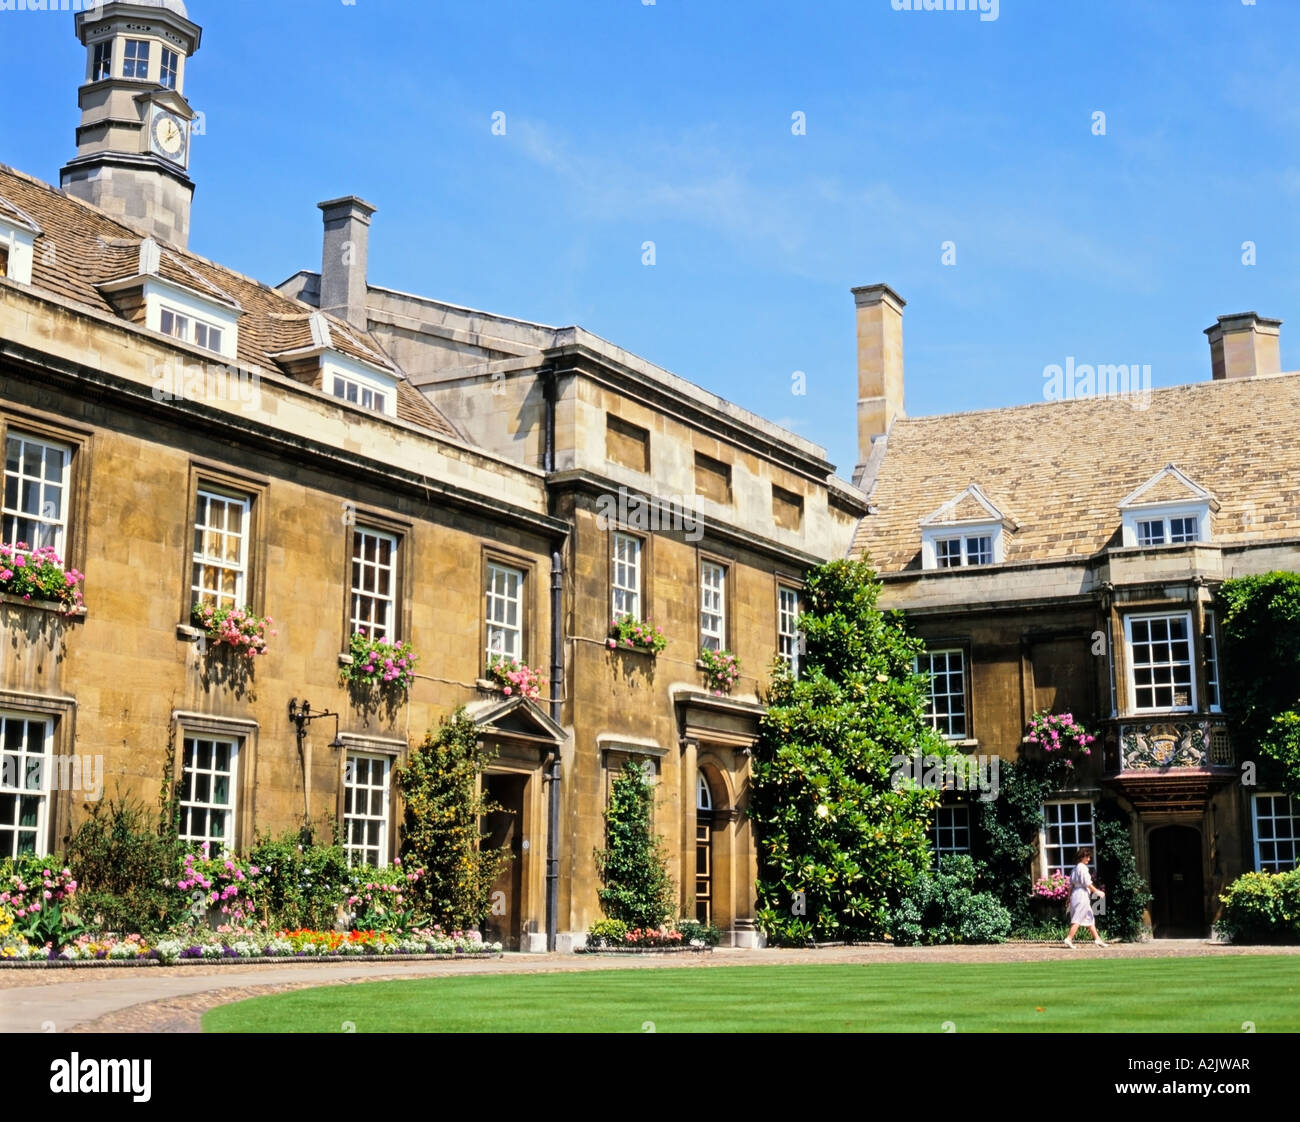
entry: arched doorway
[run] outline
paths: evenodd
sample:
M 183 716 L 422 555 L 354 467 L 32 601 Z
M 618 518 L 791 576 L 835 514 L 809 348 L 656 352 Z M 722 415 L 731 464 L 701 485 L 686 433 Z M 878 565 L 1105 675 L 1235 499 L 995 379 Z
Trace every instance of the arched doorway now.
M 1151 906 L 1153 933 L 1157 938 L 1199 938 L 1207 933 L 1204 894 L 1202 841 L 1199 830 L 1188 826 L 1170 825 L 1152 830 L 1148 836 L 1150 883 L 1153 900 Z
M 713 877 L 714 855 L 713 850 L 714 810 L 713 794 L 702 771 L 697 777 L 696 793 L 695 884 L 696 918 L 700 923 L 709 924 L 713 923 Z

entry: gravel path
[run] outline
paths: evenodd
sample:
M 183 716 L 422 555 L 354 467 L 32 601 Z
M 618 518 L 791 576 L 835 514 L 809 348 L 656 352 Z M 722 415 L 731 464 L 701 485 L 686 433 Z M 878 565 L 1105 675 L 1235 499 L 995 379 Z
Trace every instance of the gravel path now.
M 739 965 L 888 963 L 893 962 L 976 963 L 1060 961 L 1072 957 L 1156 958 L 1300 953 L 1300 947 L 1234 947 L 1197 940 L 1163 940 L 1149 943 L 1114 945 L 1104 951 L 1082 944 L 1073 953 L 1058 945 L 1028 944 L 964 947 L 899 948 L 883 945 L 796 950 L 719 950 L 710 955 L 578 956 L 513 954 L 488 960 L 403 962 L 384 960 L 305 961 L 271 965 L 198 965 L 179 967 L 0 970 L 0 1032 L 197 1032 L 206 1009 L 243 998 L 315 986 L 382 980 L 473 974 L 536 973 L 679 967 L 708 969 Z

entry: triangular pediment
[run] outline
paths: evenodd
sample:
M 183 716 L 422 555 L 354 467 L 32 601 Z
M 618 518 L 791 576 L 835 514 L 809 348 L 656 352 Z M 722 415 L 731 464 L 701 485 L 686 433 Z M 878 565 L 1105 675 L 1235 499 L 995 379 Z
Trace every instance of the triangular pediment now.
M 1212 509 L 1218 509 L 1218 504 L 1213 494 L 1193 481 L 1173 463 L 1169 463 L 1119 503 L 1120 510 L 1135 507 L 1178 504 L 1198 504 L 1209 503 Z
M 560 744 L 567 739 L 564 729 L 550 718 L 543 708 L 536 703 L 520 696 L 508 698 L 498 697 L 475 703 L 466 708 L 467 713 L 485 734 L 494 733 L 504 736 L 542 739 Z
M 993 503 L 975 482 L 967 487 L 920 521 L 922 527 L 933 527 L 996 522 L 1013 531 L 1019 527 L 1017 521 Z

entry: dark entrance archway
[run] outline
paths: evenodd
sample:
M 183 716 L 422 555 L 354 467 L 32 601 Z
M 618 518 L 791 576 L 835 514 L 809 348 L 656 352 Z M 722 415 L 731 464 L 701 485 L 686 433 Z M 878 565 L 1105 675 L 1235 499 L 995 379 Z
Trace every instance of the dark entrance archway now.
M 1200 832 L 1192 827 L 1173 825 L 1154 829 L 1148 837 L 1149 853 L 1150 886 L 1153 896 L 1151 908 L 1154 936 L 1158 938 L 1197 938 L 1207 934 L 1204 897 L 1202 840 Z

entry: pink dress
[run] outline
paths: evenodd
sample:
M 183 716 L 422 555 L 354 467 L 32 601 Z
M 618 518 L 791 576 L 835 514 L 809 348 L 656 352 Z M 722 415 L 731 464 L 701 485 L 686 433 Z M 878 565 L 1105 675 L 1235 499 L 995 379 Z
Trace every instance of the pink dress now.
M 1096 923 L 1090 900 L 1091 894 L 1090 890 L 1092 883 L 1087 865 L 1080 861 L 1072 872 L 1070 880 L 1070 898 L 1069 923 L 1090 926 Z

